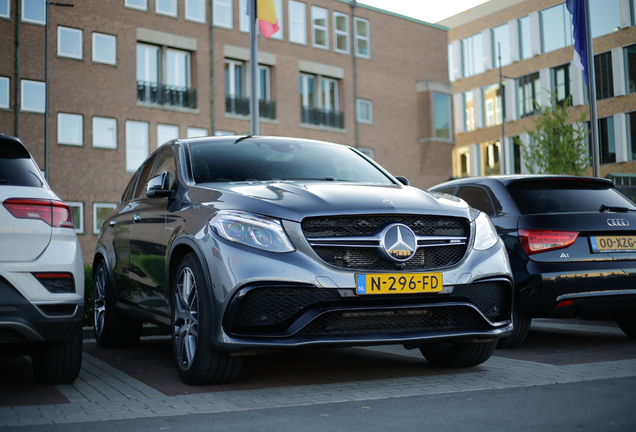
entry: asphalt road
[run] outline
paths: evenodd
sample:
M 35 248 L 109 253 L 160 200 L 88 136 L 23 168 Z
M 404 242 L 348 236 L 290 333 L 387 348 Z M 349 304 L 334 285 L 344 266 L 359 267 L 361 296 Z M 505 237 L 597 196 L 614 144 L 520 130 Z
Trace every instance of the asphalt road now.
M 401 347 L 383 347 L 293 351 L 249 358 L 240 381 L 229 385 L 192 387 L 182 383 L 173 367 L 169 340 L 161 337 L 144 338 L 138 346 L 130 349 L 105 349 L 86 341 L 82 373 L 74 384 L 65 386 L 42 386 L 35 384 L 27 359 L 0 360 L 0 429 L 23 431 L 144 431 L 156 430 L 325 431 L 377 431 L 382 430 L 455 431 L 542 430 L 636 431 L 636 341 L 625 336 L 612 322 L 543 320 L 535 322 L 527 342 L 517 349 L 496 351 L 492 359 L 477 367 L 459 370 L 446 370 L 431 367 L 417 351 L 408 351 Z

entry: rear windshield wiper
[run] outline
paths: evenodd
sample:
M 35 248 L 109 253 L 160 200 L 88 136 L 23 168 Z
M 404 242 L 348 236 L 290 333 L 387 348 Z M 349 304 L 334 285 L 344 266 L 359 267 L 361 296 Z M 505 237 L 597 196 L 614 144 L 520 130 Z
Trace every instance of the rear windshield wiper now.
M 626 207 L 608 206 L 604 204 L 602 204 L 599 209 L 599 212 L 609 211 L 612 212 L 625 212 L 623 213 L 630 212 L 636 212 L 636 209 L 631 209 Z

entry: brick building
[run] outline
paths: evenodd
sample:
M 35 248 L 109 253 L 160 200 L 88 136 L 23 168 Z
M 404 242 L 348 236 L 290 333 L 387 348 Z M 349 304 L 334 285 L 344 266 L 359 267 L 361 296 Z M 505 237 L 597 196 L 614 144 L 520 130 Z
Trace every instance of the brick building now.
M 572 63 L 573 55 L 572 18 L 562 0 L 493 0 L 439 22 L 448 28 L 449 75 L 454 87 L 454 124 L 456 143 L 453 152 L 453 175 L 457 177 L 528 172 L 519 146 L 532 143 L 526 130 L 534 130 L 534 120 L 541 109 L 533 101 L 543 105 L 549 102 L 551 92 L 556 94 L 559 102 L 571 95 L 572 108 L 569 118 L 574 121 L 589 110 L 587 90 L 582 71 Z M 629 183 L 636 168 L 636 39 L 635 0 L 589 0 L 594 51 L 601 168 L 600 176 L 613 178 L 617 184 Z M 502 81 L 500 86 L 499 47 L 501 47 Z
M 18 136 L 27 145 L 57 194 L 72 205 L 85 260 L 91 258 L 102 218 L 114 207 L 136 167 L 159 145 L 171 138 L 250 133 L 248 23 L 243 0 L 68 0 L 49 4 L 47 25 L 45 0 L 0 0 L 0 132 Z M 451 127 L 451 87 L 448 80 L 446 28 L 344 0 L 275 0 L 281 30 L 269 39 L 258 37 L 260 131 L 262 135 L 296 136 L 324 140 L 359 147 L 396 175 L 406 175 L 414 186 L 425 188 L 450 177 L 453 138 Z M 48 62 L 45 54 L 48 27 Z

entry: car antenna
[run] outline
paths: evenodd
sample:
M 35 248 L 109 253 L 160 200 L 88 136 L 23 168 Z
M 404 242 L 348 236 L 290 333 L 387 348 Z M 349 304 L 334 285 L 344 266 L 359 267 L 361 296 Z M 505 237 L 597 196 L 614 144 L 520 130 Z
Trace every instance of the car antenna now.
M 237 139 L 234 144 L 236 144 L 240 142 L 249 138 L 253 137 L 254 136 L 250 134 L 245 136 L 244 136 Z

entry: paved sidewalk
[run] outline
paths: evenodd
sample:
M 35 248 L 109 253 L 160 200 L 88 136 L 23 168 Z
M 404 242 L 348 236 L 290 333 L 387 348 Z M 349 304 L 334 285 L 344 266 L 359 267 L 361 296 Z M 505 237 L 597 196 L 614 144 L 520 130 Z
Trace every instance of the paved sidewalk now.
M 497 353 L 490 360 L 477 367 L 449 373 L 410 377 L 325 384 L 302 385 L 169 396 L 98 359 L 88 354 L 84 354 L 82 371 L 74 384 L 56 387 L 71 402 L 66 404 L 8 407 L 0 407 L 0 427 L 27 425 L 38 425 L 149 417 L 164 417 L 202 413 L 211 413 L 353 401 L 361 401 L 411 396 L 462 392 L 567 383 L 636 376 L 636 358 L 557 366 L 548 363 L 500 357 Z M 400 346 L 357 348 L 366 353 L 371 360 L 375 354 L 422 358 L 418 350 L 408 351 Z M 612 335 L 612 328 L 599 330 L 596 326 L 596 333 Z M 541 328 L 556 328 L 548 323 L 541 323 Z

